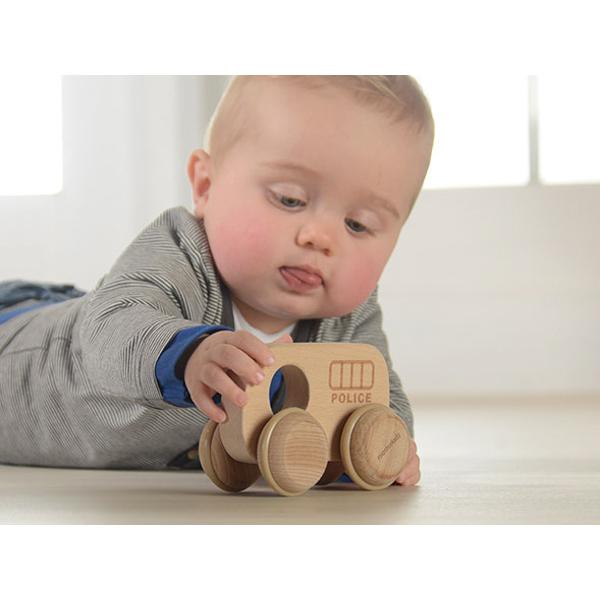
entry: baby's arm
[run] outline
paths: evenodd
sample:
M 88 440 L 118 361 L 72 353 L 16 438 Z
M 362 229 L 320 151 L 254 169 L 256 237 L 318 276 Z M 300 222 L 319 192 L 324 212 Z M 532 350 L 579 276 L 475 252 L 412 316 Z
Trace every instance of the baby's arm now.
M 175 210 L 164 214 L 141 233 L 119 258 L 111 270 L 88 296 L 82 308 L 78 330 L 78 351 L 82 361 L 81 376 L 89 380 L 88 384 L 108 397 L 133 400 L 157 408 L 167 408 L 171 405 L 165 402 L 155 370 L 158 360 L 174 338 L 184 331 L 208 326 L 218 330 L 221 314 L 221 296 L 218 280 L 208 267 L 202 268 L 210 259 L 202 254 L 198 228 L 194 220 Z
M 417 453 L 417 447 L 414 438 L 413 414 L 410 404 L 402 386 L 401 381 L 394 369 L 389 354 L 387 339 L 382 326 L 382 313 L 377 298 L 377 289 L 369 298 L 355 313 L 360 316 L 352 334 L 351 341 L 355 343 L 367 343 L 376 346 L 384 356 L 388 368 L 390 383 L 390 406 L 405 422 L 409 430 L 411 437 L 407 464 L 397 479 L 395 483 L 407 486 L 416 484 L 420 478 L 420 460 Z
M 410 404 L 402 386 L 401 380 L 393 368 L 392 362 L 389 354 L 387 338 L 382 326 L 382 312 L 377 297 L 376 289 L 367 300 L 357 309 L 352 314 L 352 320 L 349 324 L 350 332 L 350 337 L 340 341 L 349 341 L 353 343 L 364 343 L 373 345 L 379 349 L 385 359 L 389 375 L 390 399 L 390 406 L 403 420 L 406 424 L 412 437 L 414 436 L 413 425 L 413 414 Z

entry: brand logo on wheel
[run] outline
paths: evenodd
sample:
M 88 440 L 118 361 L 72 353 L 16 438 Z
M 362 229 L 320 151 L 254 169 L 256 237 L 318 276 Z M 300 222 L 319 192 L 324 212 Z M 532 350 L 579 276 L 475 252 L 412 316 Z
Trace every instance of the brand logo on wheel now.
M 397 432 L 395 436 L 392 439 L 384 448 L 377 457 L 379 461 L 380 460 L 385 456 L 385 455 L 400 438 L 400 433 Z

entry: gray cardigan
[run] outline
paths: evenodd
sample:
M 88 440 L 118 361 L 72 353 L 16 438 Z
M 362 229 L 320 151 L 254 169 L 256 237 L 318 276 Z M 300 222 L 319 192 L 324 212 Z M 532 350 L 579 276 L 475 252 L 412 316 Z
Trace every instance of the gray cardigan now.
M 163 349 L 178 332 L 195 325 L 218 324 L 232 325 L 230 298 L 215 270 L 204 228 L 187 209 L 179 207 L 167 210 L 140 233 L 119 258 L 109 273 L 85 296 L 24 313 L 0 325 L 0 463 L 65 467 L 165 469 L 172 459 L 196 443 L 207 418 L 194 407 L 181 409 L 164 401 L 155 376 L 155 365 Z M 359 308 L 342 317 L 300 322 L 294 333 L 294 341 L 370 343 L 380 348 L 390 368 L 391 406 L 404 420 L 413 434 L 412 411 L 389 357 L 386 338 L 381 326 L 381 314 L 375 291 Z

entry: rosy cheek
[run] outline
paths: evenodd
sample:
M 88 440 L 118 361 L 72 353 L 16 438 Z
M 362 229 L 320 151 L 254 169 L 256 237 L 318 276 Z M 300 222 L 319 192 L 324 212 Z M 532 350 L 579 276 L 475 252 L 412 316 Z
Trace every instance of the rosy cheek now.
M 272 231 L 262 223 L 256 223 L 240 232 L 239 237 L 234 242 L 234 246 L 238 246 L 235 255 L 236 259 L 244 261 L 245 264 L 250 264 L 254 265 L 254 270 L 262 264 L 273 258 L 273 249 L 275 238 Z
M 211 248 L 216 263 L 220 271 L 226 278 L 233 279 L 242 274 L 250 274 L 257 271 L 263 265 L 259 257 L 267 257 L 272 254 L 271 249 L 274 237 L 269 232 L 263 221 L 250 219 L 237 219 L 233 218 L 227 222 L 218 224 L 210 233 Z
M 380 261 L 372 260 L 363 257 L 354 261 L 350 268 L 345 270 L 343 278 L 341 277 L 337 282 L 337 294 L 338 298 L 342 304 L 342 310 L 347 311 L 351 311 L 367 299 L 376 286 L 383 268 Z

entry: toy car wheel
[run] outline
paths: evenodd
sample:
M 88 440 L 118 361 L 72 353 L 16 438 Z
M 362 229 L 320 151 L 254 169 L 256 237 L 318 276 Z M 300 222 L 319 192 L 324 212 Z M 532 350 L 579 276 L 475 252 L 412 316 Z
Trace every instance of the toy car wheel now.
M 320 486 L 324 486 L 338 480 L 344 472 L 344 467 L 342 463 L 338 461 L 329 461 L 323 474 L 321 478 L 316 485 Z
M 239 462 L 228 455 L 221 441 L 219 430 L 219 424 L 210 420 L 205 426 L 201 434 L 199 444 L 199 457 L 203 469 L 214 484 L 223 490 L 229 492 L 240 492 L 254 483 L 260 476 L 258 465 Z
M 315 418 L 304 410 L 292 406 L 275 414 L 267 423 L 260 434 L 257 451 L 258 464 L 262 475 L 275 491 L 282 495 L 292 496 L 304 493 L 318 482 L 325 471 L 329 454 L 328 440 L 323 428 Z
M 370 405 L 354 410 L 347 420 L 342 431 L 340 449 L 344 468 L 353 481 L 362 488 L 369 490 L 377 490 L 385 488 L 395 481 L 406 463 L 408 456 L 410 436 L 404 421 L 388 407 L 381 405 Z

